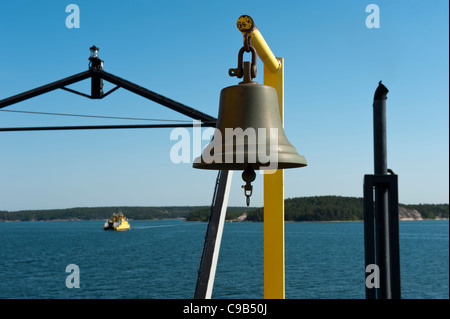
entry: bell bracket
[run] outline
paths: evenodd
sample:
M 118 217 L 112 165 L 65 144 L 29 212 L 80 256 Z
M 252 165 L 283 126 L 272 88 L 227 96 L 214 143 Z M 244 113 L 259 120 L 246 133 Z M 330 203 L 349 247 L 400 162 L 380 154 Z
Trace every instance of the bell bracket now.
M 252 57 L 251 62 L 251 79 L 255 78 L 257 74 L 256 63 L 256 58 L 257 54 L 255 49 L 251 44 L 251 38 L 250 38 L 247 33 L 244 38 L 244 46 L 239 50 L 238 57 L 238 64 L 237 68 L 230 68 L 228 72 L 230 77 L 231 76 L 235 76 L 238 78 L 242 78 L 244 74 L 243 63 L 243 56 L 244 52 L 251 52 Z

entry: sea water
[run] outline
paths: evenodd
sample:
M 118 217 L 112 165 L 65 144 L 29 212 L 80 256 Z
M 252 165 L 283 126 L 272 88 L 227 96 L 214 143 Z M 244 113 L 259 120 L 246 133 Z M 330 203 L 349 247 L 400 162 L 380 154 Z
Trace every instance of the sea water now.
M 156 298 L 173 299 L 193 297 L 207 224 L 180 220 L 156 220 L 152 221 L 130 221 L 131 230 L 123 232 L 103 231 L 104 221 L 72 221 L 16 222 L 0 223 L 0 298 Z M 324 298 L 365 298 L 365 287 L 363 222 L 325 222 L 321 223 L 285 223 L 285 277 L 286 299 Z M 402 297 L 409 299 L 424 298 L 428 299 L 449 298 L 449 221 L 401 221 L 400 226 L 400 240 Z M 214 283 L 213 298 L 264 298 L 263 260 L 263 223 L 225 223 L 221 249 Z M 66 281 L 75 275 L 79 276 L 79 288 L 70 288 Z M 79 270 L 78 275 L 66 269 L 67 265 L 76 265 Z

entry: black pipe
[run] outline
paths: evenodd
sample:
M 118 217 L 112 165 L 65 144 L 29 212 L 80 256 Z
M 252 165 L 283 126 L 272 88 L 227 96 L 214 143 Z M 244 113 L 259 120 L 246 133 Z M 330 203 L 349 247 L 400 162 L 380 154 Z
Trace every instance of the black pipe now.
M 386 175 L 387 173 L 387 154 L 386 131 L 386 102 L 388 90 L 380 81 L 375 93 L 373 105 L 373 113 L 374 141 L 374 172 L 377 176 L 379 174 Z
M 380 287 L 378 294 L 378 299 L 391 299 L 391 291 L 389 239 L 389 220 L 388 197 L 388 191 L 386 186 L 379 184 L 375 186 L 375 196 L 376 242 L 376 256 L 377 262 L 380 272 Z M 380 81 L 375 93 L 373 105 L 374 149 L 374 171 L 375 175 L 387 175 L 387 154 L 386 131 L 386 102 L 388 90 Z

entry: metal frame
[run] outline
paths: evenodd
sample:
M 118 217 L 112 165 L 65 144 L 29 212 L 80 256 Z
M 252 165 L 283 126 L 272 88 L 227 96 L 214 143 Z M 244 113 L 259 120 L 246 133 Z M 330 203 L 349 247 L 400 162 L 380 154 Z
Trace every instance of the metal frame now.
M 204 126 L 215 126 L 216 118 L 183 104 L 156 93 L 124 79 L 104 71 L 101 65 L 96 66 L 93 62 L 93 66 L 88 70 L 25 92 L 0 100 L 0 109 L 8 106 L 31 98 L 57 89 L 61 89 L 92 99 L 100 99 L 107 96 L 119 88 L 123 88 L 134 93 L 196 120 L 200 120 Z M 71 127 L 46 127 L 24 128 L 0 128 L 0 131 L 19 131 L 42 130 L 92 129 L 137 128 L 179 127 L 184 126 L 179 124 L 173 124 L 177 126 L 170 126 L 166 125 L 151 125 L 147 126 L 139 125 L 128 125 L 125 127 L 122 125 L 96 126 Z M 91 96 L 68 88 L 66 86 L 86 79 L 91 78 L 92 85 L 91 90 Z M 103 88 L 102 79 L 117 85 L 107 93 L 103 93 L 102 86 Z
M 399 235 L 398 200 L 398 175 L 364 175 L 364 234 L 365 256 L 365 267 L 371 264 L 375 264 L 379 267 L 380 279 L 380 288 L 368 288 L 366 285 L 366 299 L 401 299 L 400 268 Z M 374 206 L 374 191 L 383 193 L 387 190 L 388 198 L 388 212 L 387 217 L 382 210 L 378 209 L 376 200 Z
M 369 288 L 366 282 L 366 299 L 401 299 L 399 239 L 398 194 L 398 178 L 392 170 L 388 169 L 387 162 L 386 112 L 386 103 L 388 90 L 380 81 L 374 95 L 373 108 L 374 166 L 374 175 L 365 175 L 364 180 L 364 233 L 365 255 L 365 269 L 372 264 L 378 266 L 377 272 L 379 287 Z

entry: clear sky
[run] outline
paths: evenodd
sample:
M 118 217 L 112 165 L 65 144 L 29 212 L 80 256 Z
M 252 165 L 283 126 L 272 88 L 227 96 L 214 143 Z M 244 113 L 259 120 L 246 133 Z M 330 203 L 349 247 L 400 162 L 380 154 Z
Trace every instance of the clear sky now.
M 4 1 L 0 6 L 0 100 L 88 69 L 89 46 L 97 45 L 105 70 L 151 90 L 216 117 L 221 89 L 239 82 L 228 76 L 228 69 L 236 67 L 238 51 L 242 45 L 242 37 L 236 26 L 237 18 L 244 13 L 251 16 L 276 56 L 285 57 L 285 129 L 288 139 L 308 161 L 308 167 L 285 171 L 285 197 L 333 195 L 362 197 L 363 175 L 373 173 L 372 101 L 378 81 L 382 80 L 389 90 L 387 105 L 388 166 L 399 175 L 399 200 L 403 203 L 449 203 L 449 4 L 447 0 L 419 1 L 351 0 L 321 1 L 172 1 L 28 1 Z M 170 150 L 176 142 L 170 140 L 171 129 L 134 129 L 129 130 L 18 132 L 0 132 L 0 210 L 60 208 L 87 206 L 117 206 L 210 205 L 217 172 L 192 169 L 192 164 L 174 164 L 170 159 Z M 102 100 L 90 100 L 59 89 L 3 109 L 13 110 L 183 120 L 189 118 L 120 88 Z M 127 120 L 95 119 L 0 112 L 0 127 L 108 124 L 138 124 L 143 122 Z M 240 173 L 234 173 L 229 205 L 245 206 Z M 77 4 L 80 10 L 80 28 L 66 28 L 66 5 Z M 380 28 L 366 27 L 366 7 L 370 4 L 379 5 Z M 258 174 L 254 186 L 251 206 L 263 206 L 263 176 Z M 69 87 L 89 94 L 89 80 Z M 263 83 L 263 65 L 259 59 L 257 82 Z M 105 81 L 105 91 L 115 87 Z

